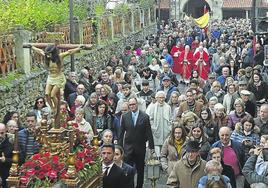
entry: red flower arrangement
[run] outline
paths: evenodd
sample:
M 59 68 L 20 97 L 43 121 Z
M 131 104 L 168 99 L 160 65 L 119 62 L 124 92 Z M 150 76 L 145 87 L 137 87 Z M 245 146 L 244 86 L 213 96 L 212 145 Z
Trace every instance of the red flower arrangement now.
M 51 186 L 61 179 L 67 178 L 66 174 L 68 167 L 66 161 L 68 157 L 61 157 L 57 155 L 52 155 L 48 152 L 43 153 L 39 153 L 34 155 L 21 166 L 20 171 L 20 183 L 29 187 L 47 187 Z M 97 148 L 93 147 L 86 143 L 83 143 L 76 148 L 75 161 L 75 167 L 79 178 L 83 181 L 98 173 L 100 169 L 100 159 L 98 155 Z
M 21 183 L 30 187 L 33 186 L 46 186 L 51 185 L 58 181 L 63 173 L 67 170 L 67 167 L 64 162 L 60 161 L 60 157 L 56 155 L 52 156 L 49 152 L 44 152 L 46 153 L 39 153 L 34 155 L 20 167 L 20 181 Z
M 82 143 L 80 148 L 78 148 L 78 150 L 76 154 L 76 160 L 75 165 L 77 173 L 78 171 L 78 176 L 81 180 L 85 180 L 89 178 L 93 175 L 97 173 L 99 173 L 98 172 L 100 168 L 100 157 L 98 156 L 98 152 L 96 147 L 93 147 L 91 146 L 87 143 Z

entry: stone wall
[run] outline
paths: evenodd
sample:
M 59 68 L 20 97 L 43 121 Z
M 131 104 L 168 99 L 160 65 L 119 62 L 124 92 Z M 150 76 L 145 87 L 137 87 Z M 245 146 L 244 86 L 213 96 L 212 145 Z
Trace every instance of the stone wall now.
M 45 84 L 47 76 L 47 71 L 41 69 L 38 71 L 31 71 L 31 73 L 27 75 L 21 75 L 6 86 L 0 84 L 0 119 L 2 120 L 4 116 L 7 111 L 19 111 L 23 120 L 24 114 L 28 111 L 33 107 L 35 99 L 39 96 L 44 96 L 44 92 Z M 138 32 L 130 34 L 126 37 L 117 40 L 109 44 L 97 47 L 89 51 L 85 51 L 80 55 L 75 55 L 75 66 L 77 73 L 82 67 L 86 66 L 95 67 L 97 73 L 108 61 L 112 54 L 121 54 L 126 45 L 134 45 L 135 41 L 144 39 L 147 36 L 151 34 L 156 33 L 156 24 L 152 24 Z M 70 70 L 70 63 L 67 57 L 65 64 L 65 74 Z M 90 65 L 86 64 L 86 61 L 91 62 Z

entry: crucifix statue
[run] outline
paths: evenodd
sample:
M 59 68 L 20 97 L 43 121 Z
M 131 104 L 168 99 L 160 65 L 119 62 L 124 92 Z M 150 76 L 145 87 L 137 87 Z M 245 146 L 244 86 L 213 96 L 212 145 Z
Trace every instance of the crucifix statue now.
M 59 107 L 60 99 L 60 89 L 64 89 L 66 81 L 63 69 L 64 64 L 63 61 L 64 57 L 80 52 L 81 48 L 82 49 L 90 48 L 88 46 L 80 45 L 72 45 L 74 44 L 67 45 L 67 48 L 72 48 L 64 52 L 60 52 L 59 49 L 60 45 L 56 44 L 58 43 L 53 44 L 39 43 L 30 43 L 32 44 L 27 44 L 23 46 L 26 47 L 30 48 L 38 54 L 39 54 L 44 57 L 46 68 L 47 66 L 48 72 L 48 77 L 46 82 L 45 95 L 47 101 L 52 111 L 55 116 L 54 128 L 58 128 L 60 127 L 59 123 L 60 117 L 59 115 L 60 111 Z M 61 46 L 61 48 L 65 48 L 62 45 Z M 71 47 L 77 46 L 74 48 Z M 41 48 L 45 48 L 44 50 Z

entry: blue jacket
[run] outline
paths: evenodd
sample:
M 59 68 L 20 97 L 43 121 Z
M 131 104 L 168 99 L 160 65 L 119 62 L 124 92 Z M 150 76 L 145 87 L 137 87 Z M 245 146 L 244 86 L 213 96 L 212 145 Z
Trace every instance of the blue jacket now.
M 173 59 L 171 55 L 169 54 L 165 55 L 164 57 L 168 64 L 170 68 L 173 68 L 174 63 L 173 65 Z
M 238 141 L 231 140 L 231 146 L 234 150 L 238 158 L 240 168 L 240 172 L 241 171 L 244 165 L 245 161 L 245 156 L 244 149 L 241 143 L 237 142 Z M 220 140 L 216 142 L 212 145 L 212 148 L 216 148 L 217 147 L 222 149 L 223 152 L 223 146 Z
M 167 101 L 165 102 L 169 101 L 171 94 L 173 91 L 178 91 L 178 88 L 176 86 L 172 85 L 171 84 L 167 92 L 166 99 L 165 101 Z M 162 84 L 161 87 L 156 91 L 164 91 L 164 87 Z
M 198 188 L 205 188 L 205 187 L 207 180 L 208 177 L 206 176 L 202 176 L 204 177 L 201 177 L 199 181 Z M 232 188 L 232 185 L 230 184 L 230 180 L 227 176 L 223 175 L 221 175 L 221 176 L 226 184 L 227 186 L 227 188 Z
M 211 32 L 211 35 L 213 39 L 219 39 L 221 34 L 221 31 L 219 30 L 215 30 Z
M 37 142 L 35 138 L 32 140 L 29 139 L 30 135 L 30 134 L 27 129 L 22 129 L 22 130 L 18 132 L 18 139 L 20 155 L 20 164 L 24 163 L 26 159 L 27 155 L 27 151 L 26 150 L 32 155 L 38 153 L 39 151 L 40 144 Z

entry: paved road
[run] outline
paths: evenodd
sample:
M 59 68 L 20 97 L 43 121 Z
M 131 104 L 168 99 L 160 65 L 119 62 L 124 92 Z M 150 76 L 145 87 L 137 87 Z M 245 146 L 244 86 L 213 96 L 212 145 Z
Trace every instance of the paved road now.
M 161 179 L 157 180 L 156 184 L 156 188 L 166 188 L 167 186 L 166 187 L 167 175 L 165 173 L 161 172 L 160 178 Z M 146 176 L 147 170 L 145 166 L 145 173 L 144 173 L 145 175 L 144 186 L 142 187 L 147 188 L 152 188 L 150 180 L 146 179 Z M 187 86 L 183 84 L 179 84 L 179 92 L 180 90 L 181 94 L 184 94 L 185 90 L 186 92 Z
M 166 188 L 167 175 L 162 172 L 159 180 L 156 181 L 156 188 Z M 153 187 L 151 185 L 151 181 L 147 179 L 145 179 L 144 183 L 145 182 L 143 187 L 145 188 L 149 188 Z M 145 175 L 146 173 L 146 168 L 145 170 Z M 146 174 L 145 177 L 146 178 Z

